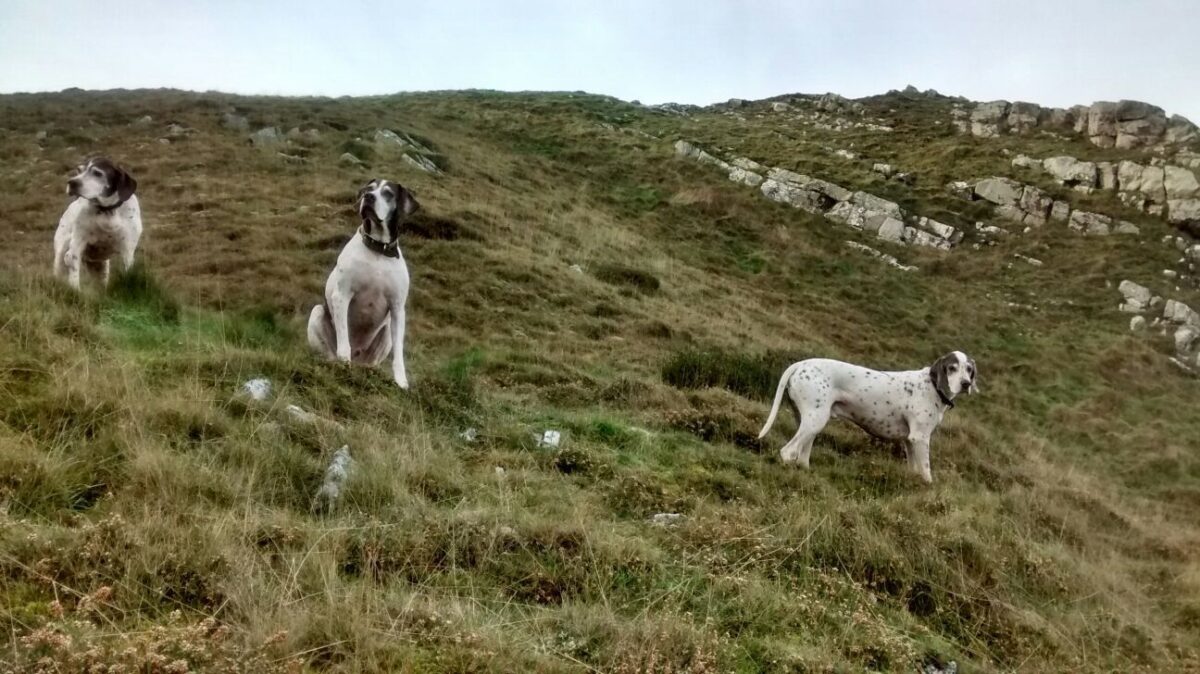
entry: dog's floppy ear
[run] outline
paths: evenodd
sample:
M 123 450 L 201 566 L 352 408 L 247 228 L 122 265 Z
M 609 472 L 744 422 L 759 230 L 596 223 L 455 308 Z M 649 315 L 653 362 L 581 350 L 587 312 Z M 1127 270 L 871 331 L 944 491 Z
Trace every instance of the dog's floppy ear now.
M 930 368 L 931 378 L 936 389 L 944 400 L 951 400 L 953 397 L 953 393 L 950 389 L 949 382 L 949 369 L 951 365 L 957 364 L 957 359 L 954 354 L 948 354 L 939 358 Z
M 399 199 L 401 212 L 404 217 L 409 217 L 420 209 L 420 205 L 409 191 L 402 186 L 398 188 L 400 192 Z
M 119 167 L 113 166 L 114 175 L 112 187 L 117 194 L 119 199 L 122 203 L 128 200 L 134 193 L 137 187 L 137 181 L 128 173 Z
M 978 385 L 979 371 L 974 359 L 968 357 L 968 363 L 972 372 L 971 377 L 971 381 L 968 392 L 971 394 L 976 394 L 980 393 Z

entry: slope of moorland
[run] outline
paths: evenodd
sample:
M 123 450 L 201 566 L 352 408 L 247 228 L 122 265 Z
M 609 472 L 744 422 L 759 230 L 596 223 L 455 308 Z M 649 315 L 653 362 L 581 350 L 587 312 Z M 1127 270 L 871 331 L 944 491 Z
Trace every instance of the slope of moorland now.
M 1169 340 L 1130 333 L 1115 285 L 1127 278 L 1197 307 L 1197 292 L 1161 277 L 1179 258 L 1164 220 L 1125 211 L 1115 198 L 1044 188 L 1139 225 L 1140 236 L 1085 237 L 1056 222 L 979 246 L 973 224 L 992 212 L 947 194 L 946 182 L 1016 174 L 1009 154 L 1114 159 L 1144 156 L 1044 134 L 977 139 L 952 130 L 949 98 L 895 93 L 862 101 L 867 115 L 894 129 L 832 128 L 774 112 L 771 102 L 670 112 L 589 94 L 454 92 L 353 99 L 279 99 L 158 91 L 74 93 L 0 96 L 0 507 L 0 671 L 687 672 L 911 671 L 957 663 L 959 671 L 1196 671 L 1200 666 L 1199 383 L 1169 362 Z M 794 426 L 788 414 L 761 445 L 755 438 L 784 364 L 818 354 L 887 369 L 916 368 L 957 347 L 978 360 L 982 392 L 954 408 L 934 437 L 932 487 L 906 473 L 902 451 L 837 423 L 818 439 L 809 472 L 781 465 L 776 452 Z M 407 185 L 424 206 L 402 241 L 413 280 L 407 335 L 411 392 L 396 390 L 386 373 L 317 362 L 304 348 L 304 321 L 342 244 L 356 228 L 351 202 L 358 186 L 374 175 Z M 146 226 L 139 266 L 105 293 L 73 293 L 50 277 L 51 243 L 68 171 L 87 154 L 110 155 L 136 175 Z M 762 195 L 672 151 L 676 139 L 869 191 L 969 232 L 953 252 L 888 244 Z M 333 512 L 314 508 L 314 497 L 334 451 L 347 444 L 355 463 Z M 409 134 L 444 174 L 418 171 L 378 128 Z M 905 273 L 846 246 L 859 240 L 920 269 Z M 300 132 L 267 147 L 248 143 L 248 134 L 268 125 Z M 255 403 L 238 391 L 255 376 L 274 383 L 272 399 Z M 872 161 L 915 174 L 911 186 L 871 172 Z M 538 433 L 561 430 L 560 448 L 539 447 Z M 650 522 L 658 512 L 683 515 L 667 527 Z M 313 412 L 316 422 L 293 418 L 289 404 Z

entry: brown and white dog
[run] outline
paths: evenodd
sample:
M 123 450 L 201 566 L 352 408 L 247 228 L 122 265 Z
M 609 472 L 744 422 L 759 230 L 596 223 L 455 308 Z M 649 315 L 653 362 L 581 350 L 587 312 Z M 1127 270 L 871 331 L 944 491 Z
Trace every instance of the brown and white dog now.
M 770 414 L 758 438 L 765 437 L 773 424 L 786 392 L 794 407 L 799 427 L 796 433 L 781 449 L 781 460 L 808 467 L 813 442 L 831 418 L 847 419 L 872 435 L 884 439 L 904 442 L 910 468 L 926 482 L 932 482 L 929 458 L 929 445 L 932 434 L 958 395 L 977 392 L 977 372 L 974 360 L 958 350 L 943 356 L 930 366 L 919 370 L 894 372 L 873 370 L 837 360 L 811 359 L 798 362 L 786 369 L 779 382 Z
M 399 247 L 399 231 L 403 220 L 418 210 L 419 205 L 410 192 L 398 183 L 375 178 L 359 190 L 357 206 L 361 224 L 357 234 L 344 246 L 326 283 L 325 302 L 312 308 L 308 325 L 308 342 L 313 349 L 330 359 L 376 366 L 391 352 L 394 381 L 402 388 L 408 388 L 403 352 L 405 329 L 405 308 L 409 285 L 409 273 Z
M 75 197 L 62 216 L 54 237 L 54 270 L 56 275 L 67 280 L 73 288 L 79 289 L 81 268 L 86 268 L 90 276 L 102 285 L 107 285 L 111 258 L 120 258 L 125 271 L 132 265 L 136 249 L 143 230 L 139 203 L 135 193 L 138 184 L 132 176 L 105 158 L 95 158 L 78 167 L 76 174 L 68 179 L 67 194 Z

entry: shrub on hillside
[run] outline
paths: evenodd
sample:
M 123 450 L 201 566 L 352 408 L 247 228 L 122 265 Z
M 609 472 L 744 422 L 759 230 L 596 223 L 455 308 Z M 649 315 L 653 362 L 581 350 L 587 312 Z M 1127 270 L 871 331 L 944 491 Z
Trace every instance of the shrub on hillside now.
M 746 397 L 755 398 L 769 397 L 773 394 L 784 369 L 802 357 L 795 354 L 775 351 L 753 354 L 726 351 L 719 349 L 688 349 L 674 353 L 662 366 L 661 373 L 664 382 L 681 389 L 718 387 Z
M 601 263 L 595 266 L 593 273 L 598 279 L 611 285 L 629 287 L 643 293 L 650 293 L 658 291 L 661 286 L 660 280 L 652 273 L 619 263 Z
M 373 158 L 375 153 L 373 146 L 359 139 L 351 139 L 342 143 L 338 148 L 338 153 L 349 153 L 361 160 L 368 161 Z
M 109 298 L 123 304 L 140 307 L 150 312 L 163 323 L 178 323 L 181 311 L 181 304 L 139 263 L 124 273 L 115 273 L 107 291 Z
M 735 416 L 707 410 L 686 409 L 668 410 L 664 413 L 663 420 L 670 427 L 689 433 L 706 442 L 729 442 L 739 447 L 756 452 L 761 451 L 762 443 L 756 436 L 755 429 L 746 426 L 743 420 Z
M 403 233 L 425 239 L 442 240 L 456 240 L 461 238 L 471 240 L 481 240 L 480 235 L 454 218 L 431 214 L 421 211 L 404 221 L 402 229 Z

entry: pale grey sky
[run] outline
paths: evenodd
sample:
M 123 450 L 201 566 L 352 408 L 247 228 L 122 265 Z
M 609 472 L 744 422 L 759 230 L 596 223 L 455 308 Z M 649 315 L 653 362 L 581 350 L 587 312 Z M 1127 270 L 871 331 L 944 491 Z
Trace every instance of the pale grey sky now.
M 698 0 L 558 0 L 434 0 L 429 2 L 269 0 L 0 0 L 0 92 L 153 87 L 268 94 L 359 95 L 435 89 L 580 90 L 651 102 L 711 103 L 732 97 L 759 98 L 785 93 L 833 91 L 856 98 L 911 84 L 980 100 L 1003 98 L 1059 106 L 1125 98 L 1145 100 L 1200 123 L 1200 51 L 1200 0 L 914 0 L 726 1 Z

